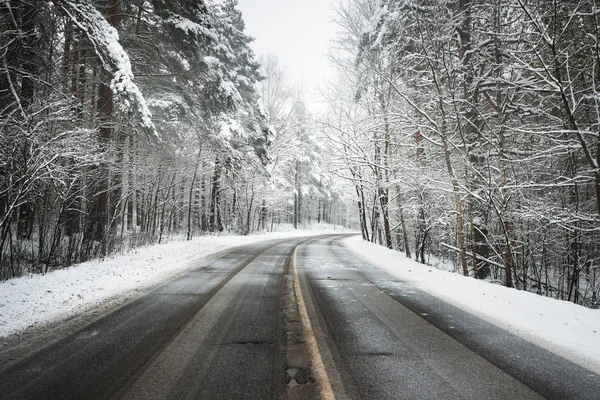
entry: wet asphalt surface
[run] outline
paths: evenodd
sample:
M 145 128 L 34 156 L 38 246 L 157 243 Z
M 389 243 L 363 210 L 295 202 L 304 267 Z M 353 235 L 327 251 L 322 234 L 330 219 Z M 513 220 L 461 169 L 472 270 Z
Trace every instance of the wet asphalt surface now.
M 248 398 L 248 393 L 254 393 L 250 398 L 267 399 L 282 391 L 284 369 L 279 348 L 279 297 L 281 272 L 292 250 L 302 240 L 291 240 L 284 243 L 270 242 L 246 246 L 213 260 L 166 284 L 19 363 L 6 371 L 0 371 L 0 399 L 25 399 L 198 398 L 231 399 Z
M 339 235 L 309 240 L 302 238 L 266 242 L 243 247 L 211 260 L 32 355 L 0 371 L 0 399 L 280 399 L 285 390 L 286 361 L 283 346 L 282 281 L 293 251 L 298 246 L 296 262 L 300 285 L 325 369 L 336 398 L 393 399 L 600 399 L 600 376 L 502 330 L 388 275 L 349 253 L 339 242 Z
M 306 302 L 315 305 L 309 313 L 314 330 L 323 332 L 316 335 L 331 382 L 339 398 L 392 399 L 600 399 L 600 376 L 421 291 L 374 267 L 367 262 L 349 253 L 337 240 L 323 239 L 301 247 L 298 254 L 299 277 Z

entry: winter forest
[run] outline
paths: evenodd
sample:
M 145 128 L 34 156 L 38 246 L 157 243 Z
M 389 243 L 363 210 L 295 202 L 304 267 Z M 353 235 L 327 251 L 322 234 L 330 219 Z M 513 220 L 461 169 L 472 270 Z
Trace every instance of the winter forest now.
M 362 238 L 405 253 L 409 258 L 479 279 L 596 308 L 600 307 L 600 46 L 600 6 L 593 0 L 344 0 L 335 8 L 336 38 L 331 42 L 328 57 L 337 74 L 321 91 L 327 109 L 315 114 L 307 105 L 302 91 L 286 79 L 285 69 L 273 55 L 255 55 L 236 1 L 166 0 L 6 0 L 0 6 L 0 280 L 53 270 L 143 245 L 222 232 L 236 234 L 271 231 L 286 223 L 298 229 L 322 221 L 360 230 Z
M 321 174 L 314 124 L 301 100 L 278 83 L 278 93 L 272 89 L 275 78 L 264 79 L 274 71 L 263 70 L 248 45 L 251 39 L 244 34 L 242 17 L 233 0 L 211 5 L 198 1 L 81 1 L 9 1 L 2 4 L 1 140 L 0 251 L 0 278 L 6 279 L 31 270 L 40 272 L 147 243 L 159 243 L 170 234 L 196 235 L 226 231 L 245 234 L 285 222 L 301 225 L 307 218 L 320 219 L 343 218 L 341 199 L 330 189 L 334 186 Z

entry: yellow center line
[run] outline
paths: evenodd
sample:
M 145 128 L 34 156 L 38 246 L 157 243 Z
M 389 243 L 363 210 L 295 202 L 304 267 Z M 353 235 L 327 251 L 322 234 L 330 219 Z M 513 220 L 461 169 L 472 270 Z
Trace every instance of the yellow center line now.
M 294 280 L 294 286 L 298 307 L 304 330 L 304 336 L 310 352 L 312 363 L 312 367 L 313 373 L 318 383 L 320 390 L 321 399 L 326 400 L 334 400 L 335 398 L 323 361 L 320 354 L 315 336 L 308 315 L 300 287 L 296 266 L 296 257 L 298 246 L 294 250 L 291 262 L 291 268 Z

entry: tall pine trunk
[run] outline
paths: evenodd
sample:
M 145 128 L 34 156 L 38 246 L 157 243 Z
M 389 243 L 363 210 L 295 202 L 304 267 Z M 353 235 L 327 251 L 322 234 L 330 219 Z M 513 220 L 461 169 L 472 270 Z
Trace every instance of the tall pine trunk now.
M 98 111 L 99 133 L 100 142 L 106 147 L 108 147 L 113 135 L 113 108 L 114 108 L 112 91 L 109 85 L 110 79 L 110 75 L 104 71 L 101 74 L 98 91 L 98 103 L 97 107 Z M 110 171 L 108 165 L 104 163 L 99 166 L 99 177 L 97 191 L 97 198 L 94 217 L 95 221 L 95 228 L 94 239 L 102 242 L 106 235 L 110 218 L 109 212 L 110 190 Z M 110 24 L 116 28 L 118 15 L 118 0 L 107 0 L 107 18 Z

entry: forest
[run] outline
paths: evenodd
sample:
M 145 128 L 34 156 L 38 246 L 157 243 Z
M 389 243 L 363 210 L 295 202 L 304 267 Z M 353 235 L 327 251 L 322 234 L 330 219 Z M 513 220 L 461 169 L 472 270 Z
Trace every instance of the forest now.
M 249 45 L 251 39 L 244 32 L 244 22 L 235 2 L 87 0 L 10 0 L 1 3 L 0 135 L 0 281 L 30 273 L 40 273 L 177 236 L 189 239 L 199 235 L 224 232 L 246 234 L 286 223 L 300 228 L 311 220 L 345 224 L 346 208 L 318 153 L 319 149 L 314 121 L 301 96 L 281 79 L 265 79 L 266 73 L 283 75 L 276 59 L 263 63 L 273 70 L 264 72 Z
M 143 245 L 222 232 L 240 234 L 271 230 L 284 223 L 297 228 L 321 221 L 360 229 L 362 238 L 405 253 L 407 257 L 435 266 L 448 265 L 459 274 L 596 308 L 600 307 L 600 94 L 599 6 L 592 0 L 344 0 L 335 7 L 336 34 L 328 56 L 337 74 L 321 91 L 328 108 L 318 115 L 310 111 L 301 91 L 288 82 L 284 68 L 273 55 L 255 55 L 236 1 L 6 0 L 0 6 L 0 280 L 51 270 Z
M 403 252 L 421 262 L 436 264 L 451 261 L 455 272 L 595 308 L 599 307 L 600 207 L 600 95 L 599 8 L 594 0 L 421 0 L 349 0 L 337 9 L 338 36 L 332 46 L 331 58 L 340 72 L 340 79 L 326 90 L 331 109 L 322 127 L 338 150 L 337 171 L 354 184 L 363 238 Z

